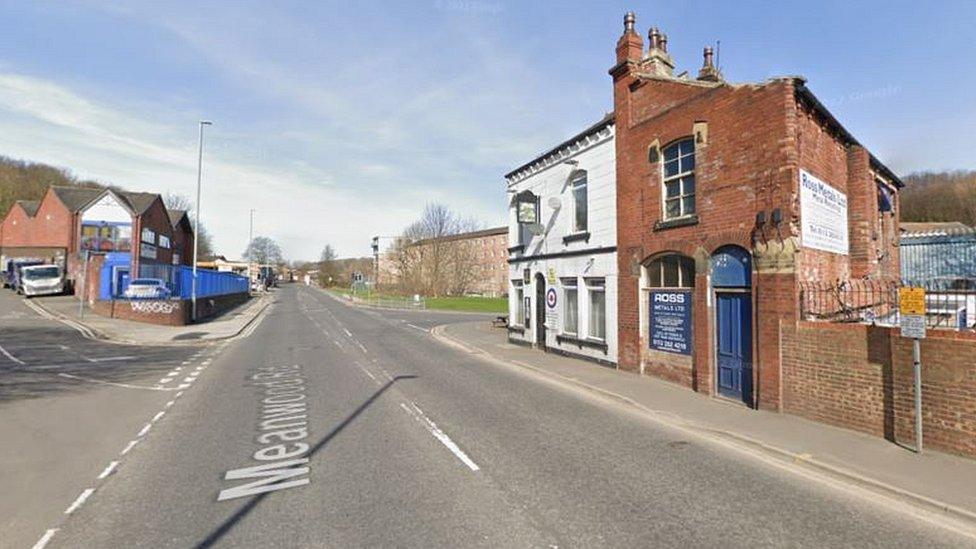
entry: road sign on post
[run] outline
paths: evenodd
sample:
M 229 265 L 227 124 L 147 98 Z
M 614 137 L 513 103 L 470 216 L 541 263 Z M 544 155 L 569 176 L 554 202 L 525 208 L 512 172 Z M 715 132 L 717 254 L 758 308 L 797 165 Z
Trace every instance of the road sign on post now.
M 899 315 L 902 337 L 913 338 L 913 361 L 915 404 L 915 429 L 916 451 L 921 454 L 923 448 L 922 419 L 920 340 L 926 336 L 925 309 L 925 292 L 923 288 L 899 288 Z

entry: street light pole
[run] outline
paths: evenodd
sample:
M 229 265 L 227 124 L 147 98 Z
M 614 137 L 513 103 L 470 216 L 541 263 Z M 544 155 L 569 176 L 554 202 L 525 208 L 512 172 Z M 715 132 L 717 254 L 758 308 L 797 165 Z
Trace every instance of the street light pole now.
M 193 255 L 192 275 L 191 284 L 191 304 L 192 314 L 191 316 L 194 323 L 197 319 L 197 268 L 199 248 L 201 196 L 202 168 L 203 136 L 204 126 L 213 124 L 209 121 L 199 121 L 199 128 L 198 153 L 198 169 L 196 202 L 195 227 Z
M 251 246 L 253 239 L 253 222 L 255 209 L 251 208 L 250 211 L 250 215 L 249 236 L 247 248 L 248 252 L 247 256 L 248 266 L 248 290 L 250 293 L 252 275 Z

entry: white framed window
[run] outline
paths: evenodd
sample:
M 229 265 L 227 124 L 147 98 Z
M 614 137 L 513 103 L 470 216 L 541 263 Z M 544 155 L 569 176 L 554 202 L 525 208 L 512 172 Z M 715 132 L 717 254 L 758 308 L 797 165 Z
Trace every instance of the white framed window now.
M 578 286 L 576 278 L 565 278 L 561 280 L 563 288 L 563 323 L 562 330 L 564 334 L 575 335 L 578 333 L 578 317 L 579 313 Z
M 664 149 L 663 178 L 662 190 L 664 201 L 664 219 L 672 219 L 692 215 L 696 212 L 695 195 L 695 147 L 693 138 L 687 138 L 669 145 Z
M 524 325 L 525 321 L 525 317 L 523 305 L 524 291 L 522 280 L 513 281 L 513 293 L 515 297 L 515 325 Z
M 587 172 L 583 170 L 577 170 L 572 176 L 570 185 L 572 193 L 574 207 L 573 228 L 574 232 L 583 232 L 587 231 L 588 225 L 588 197 Z
M 586 279 L 586 285 L 588 296 L 588 307 L 589 311 L 588 322 L 588 335 L 591 339 L 606 340 L 606 290 L 605 279 L 599 279 Z

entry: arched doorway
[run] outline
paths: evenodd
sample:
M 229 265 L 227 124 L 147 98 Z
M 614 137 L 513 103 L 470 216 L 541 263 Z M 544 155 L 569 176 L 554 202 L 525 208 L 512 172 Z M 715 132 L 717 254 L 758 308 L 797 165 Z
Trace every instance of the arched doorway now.
M 538 348 L 546 350 L 546 328 L 545 324 L 546 318 L 546 284 L 545 277 L 540 273 L 535 274 L 535 342 Z
M 753 405 L 753 325 L 751 283 L 751 257 L 749 251 L 737 246 L 722 246 L 711 256 L 711 275 L 715 306 L 715 344 L 717 391 L 722 396 Z

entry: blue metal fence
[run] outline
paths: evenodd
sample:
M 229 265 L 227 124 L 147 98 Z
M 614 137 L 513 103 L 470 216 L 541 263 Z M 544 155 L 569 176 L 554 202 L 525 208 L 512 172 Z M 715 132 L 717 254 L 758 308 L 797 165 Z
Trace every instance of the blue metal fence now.
M 155 278 L 163 280 L 170 290 L 172 299 L 191 299 L 193 273 L 191 267 L 180 265 L 175 266 L 171 265 L 148 263 L 141 263 L 139 267 L 139 278 Z M 197 277 L 196 294 L 198 298 L 210 297 L 238 293 L 244 293 L 249 291 L 249 285 L 247 277 L 227 272 L 221 272 L 203 269 L 197 269 Z M 119 288 L 115 297 L 121 297 L 125 288 Z

